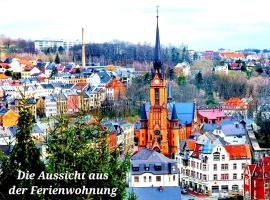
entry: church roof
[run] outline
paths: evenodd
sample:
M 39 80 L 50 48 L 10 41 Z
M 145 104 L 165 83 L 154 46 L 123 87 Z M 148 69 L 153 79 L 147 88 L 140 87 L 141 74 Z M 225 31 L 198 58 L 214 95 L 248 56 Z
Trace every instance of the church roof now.
M 145 107 L 145 103 L 141 108 L 140 115 L 141 113 L 141 120 L 147 120 L 147 115 Z
M 191 103 L 192 102 L 186 103 L 179 102 L 175 103 L 169 103 L 167 104 L 168 108 L 168 119 L 171 120 L 172 118 L 173 105 L 175 108 L 179 122 L 182 124 L 191 124 L 194 118 L 194 111 L 195 107 L 193 102 Z M 146 116 L 147 114 L 147 120 L 149 116 L 150 104 L 148 101 L 144 106 L 145 106 Z
M 171 120 L 179 120 L 176 109 L 175 105 L 174 103 L 172 111 Z

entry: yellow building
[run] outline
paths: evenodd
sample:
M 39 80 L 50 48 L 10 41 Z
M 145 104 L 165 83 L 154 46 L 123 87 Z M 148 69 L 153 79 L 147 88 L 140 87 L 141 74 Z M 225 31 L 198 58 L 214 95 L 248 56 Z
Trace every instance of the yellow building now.
M 5 108 L 2 108 L 0 111 L 0 125 L 4 127 L 7 127 L 16 126 L 18 122 L 19 115 L 17 113 L 10 109 L 9 110 Z

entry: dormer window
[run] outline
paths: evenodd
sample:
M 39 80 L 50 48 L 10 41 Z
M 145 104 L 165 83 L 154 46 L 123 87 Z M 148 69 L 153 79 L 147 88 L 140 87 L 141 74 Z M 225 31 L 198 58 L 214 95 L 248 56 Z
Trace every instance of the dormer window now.
M 149 164 L 146 164 L 145 167 L 145 171 L 149 171 Z
M 155 163 L 155 166 L 154 167 L 156 171 L 161 171 L 162 169 L 162 167 L 160 163 Z
M 133 164 L 132 166 L 132 170 L 135 171 L 139 171 L 139 165 L 137 164 Z

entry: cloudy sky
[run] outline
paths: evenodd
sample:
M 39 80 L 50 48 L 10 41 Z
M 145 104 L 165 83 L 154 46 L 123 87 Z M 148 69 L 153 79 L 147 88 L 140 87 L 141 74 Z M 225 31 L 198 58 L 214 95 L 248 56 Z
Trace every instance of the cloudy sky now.
M 90 42 L 102 42 L 115 40 L 128 41 L 134 43 L 154 43 L 155 35 L 156 17 L 156 4 L 160 6 L 160 16 L 159 20 L 161 43 L 165 45 L 173 44 L 174 45 L 188 44 L 190 49 L 201 50 L 211 49 L 215 50 L 221 47 L 234 50 L 246 48 L 258 48 L 262 49 L 266 48 L 270 49 L 270 21 L 269 0 L 154 0 L 62 0 L 0 0 L 0 33 L 13 38 L 38 39 L 68 39 L 73 40 L 80 39 L 81 35 L 81 28 L 84 27 L 86 31 L 86 39 Z

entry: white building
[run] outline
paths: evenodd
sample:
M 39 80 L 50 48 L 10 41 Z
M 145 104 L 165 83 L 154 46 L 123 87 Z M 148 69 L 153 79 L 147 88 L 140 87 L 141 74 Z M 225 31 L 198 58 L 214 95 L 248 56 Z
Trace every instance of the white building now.
M 223 141 L 225 141 L 230 144 L 236 144 L 234 145 L 241 144 L 245 144 L 247 141 L 246 134 L 246 130 L 242 123 L 234 122 L 236 123 L 229 124 L 225 124 L 217 127 L 213 132 L 213 134 L 219 136 L 225 140 Z
M 219 65 L 214 67 L 215 74 L 216 73 L 223 73 L 227 75 L 228 75 L 229 69 L 228 70 L 228 65 L 226 64 L 222 65 Z
M 178 172 L 177 165 L 176 161 L 170 159 L 163 155 L 153 150 L 145 149 L 141 150 L 135 154 L 131 158 L 131 168 L 129 180 L 129 187 L 157 187 L 164 186 L 162 187 L 174 186 L 178 186 Z
M 46 117 L 55 116 L 57 115 L 57 103 L 53 97 L 51 96 L 46 96 L 45 99 L 45 113 Z
M 233 194 L 241 194 L 243 190 L 243 170 L 246 164 L 251 164 L 251 155 L 250 148 L 247 144 L 237 145 L 222 145 L 219 140 L 213 141 L 208 140 L 203 143 L 194 141 L 183 141 L 180 146 L 180 156 L 177 158 L 180 170 L 180 180 L 182 187 L 190 189 L 194 191 L 212 196 L 227 196 Z
M 44 50 L 46 50 L 48 48 L 57 48 L 62 47 L 66 50 L 68 50 L 72 47 L 76 45 L 80 45 L 82 43 L 78 40 L 76 41 L 72 41 L 56 40 L 36 40 L 35 42 L 34 40 L 35 49 L 39 51 Z

